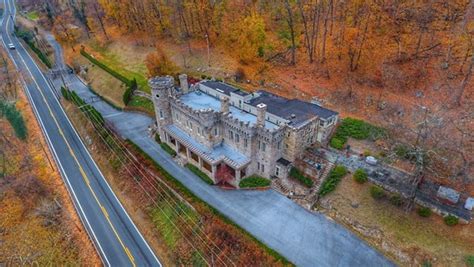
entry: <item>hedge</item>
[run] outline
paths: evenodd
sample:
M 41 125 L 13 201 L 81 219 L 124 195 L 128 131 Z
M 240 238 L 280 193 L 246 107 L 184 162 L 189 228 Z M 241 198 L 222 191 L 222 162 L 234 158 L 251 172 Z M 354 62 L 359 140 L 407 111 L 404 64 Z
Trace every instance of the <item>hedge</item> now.
M 200 170 L 199 169 L 199 168 L 189 163 L 188 163 L 184 166 L 187 168 L 196 175 L 202 180 L 206 183 L 210 185 L 213 185 L 214 183 L 212 179 L 206 174 Z
M 126 105 L 128 105 L 131 100 L 133 96 L 134 91 L 137 89 L 137 83 L 135 78 L 132 80 L 131 80 L 130 84 L 125 91 L 123 95 L 123 103 Z
M 160 136 L 157 132 L 155 135 L 155 141 L 159 144 L 163 143 L 161 141 L 161 140 Z
M 177 154 L 175 150 L 171 148 L 168 144 L 164 143 L 160 143 L 160 146 L 162 149 L 173 157 L 175 157 Z
M 79 97 L 75 91 L 71 91 L 63 87 L 61 87 L 61 92 L 65 99 L 72 102 L 73 103 L 90 119 L 95 123 L 97 123 L 100 125 L 104 125 L 105 121 L 101 113 L 96 110 L 93 106 L 86 103 L 83 99 Z
M 474 255 L 468 255 L 470 256 L 466 256 L 465 259 L 466 265 L 469 267 L 474 267 Z
M 423 217 L 427 217 L 431 216 L 432 212 L 431 209 L 430 209 L 426 207 L 420 207 L 417 212 L 419 216 Z
M 262 187 L 266 187 L 270 186 L 271 182 L 270 180 L 259 176 L 253 175 L 251 176 L 250 176 L 241 180 L 239 184 L 239 187 L 242 188 L 251 188 Z
M 46 65 L 49 68 L 53 67 L 52 66 L 51 62 L 47 56 L 38 48 L 33 40 L 34 40 L 34 33 L 30 32 L 31 31 L 19 30 L 16 26 L 15 28 L 15 34 L 19 37 L 25 41 L 25 42 L 30 48 L 38 57 L 42 63 Z
M 313 181 L 309 178 L 305 176 L 301 173 L 301 171 L 294 167 L 292 167 L 290 171 L 290 177 L 297 179 L 300 182 L 307 187 L 312 187 L 313 185 Z
M 24 140 L 27 138 L 27 128 L 23 117 L 21 113 L 17 110 L 15 105 L 13 104 L 9 104 L 0 99 L 0 117 L 6 117 L 13 129 L 15 134 L 19 139 Z
M 385 192 L 384 191 L 381 187 L 377 186 L 372 186 L 370 189 L 370 193 L 373 198 L 376 199 L 381 199 L 385 196 Z
M 362 184 L 368 181 L 368 176 L 367 172 L 363 169 L 359 168 L 354 172 L 353 177 L 356 182 Z
M 323 196 L 335 190 L 335 189 L 337 185 L 343 177 L 347 174 L 347 170 L 344 166 L 340 165 L 336 165 L 331 171 L 328 175 L 328 177 L 321 186 L 319 192 L 319 196 Z
M 449 215 L 444 217 L 444 221 L 446 225 L 451 226 L 457 225 L 459 222 L 459 221 L 458 217 L 451 215 Z
M 342 149 L 347 141 L 349 136 L 350 137 L 361 140 L 368 139 L 376 140 L 384 136 L 386 133 L 384 129 L 379 127 L 374 126 L 364 121 L 348 117 L 342 120 L 341 124 L 337 127 L 336 131 L 330 142 L 330 146 L 337 149 Z
M 132 81 L 124 76 L 120 74 L 103 63 L 96 59 L 85 51 L 86 50 L 82 49 L 80 51 L 81 55 L 88 59 L 90 61 L 94 64 L 110 74 L 127 85 L 129 88 L 132 84 Z
M 403 205 L 403 200 L 400 195 L 396 194 L 390 197 L 390 203 L 395 206 L 399 207 Z

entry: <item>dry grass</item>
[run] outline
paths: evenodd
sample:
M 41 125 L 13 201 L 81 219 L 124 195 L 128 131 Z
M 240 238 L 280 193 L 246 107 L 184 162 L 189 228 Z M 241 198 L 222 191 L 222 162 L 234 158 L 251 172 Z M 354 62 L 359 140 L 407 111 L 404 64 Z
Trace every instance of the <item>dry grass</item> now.
M 474 228 L 473 224 L 452 227 L 446 226 L 440 216 L 434 215 L 428 218 L 423 218 L 417 215 L 416 211 L 406 214 L 402 208 L 394 206 L 387 200 L 376 201 L 369 195 L 370 184 L 360 185 L 353 181 L 352 177 L 348 175 L 342 181 L 335 192 L 327 196 L 323 201 L 329 201 L 331 208 L 325 212 L 348 226 L 374 246 L 403 265 L 412 264 L 419 264 L 426 260 L 436 265 L 445 266 L 463 266 L 465 256 L 474 254 Z M 364 227 L 365 231 L 359 231 L 349 225 L 347 218 L 358 225 L 358 230 Z M 386 244 L 393 244 L 392 248 Z M 373 234 L 368 234 L 371 230 Z
M 83 57 L 79 55 L 76 60 L 80 65 L 87 66 L 88 70 L 86 77 L 86 81 L 89 83 L 93 90 L 119 107 L 124 107 L 123 99 L 123 95 L 127 87 L 120 81 L 105 71 L 98 67 L 93 64 Z

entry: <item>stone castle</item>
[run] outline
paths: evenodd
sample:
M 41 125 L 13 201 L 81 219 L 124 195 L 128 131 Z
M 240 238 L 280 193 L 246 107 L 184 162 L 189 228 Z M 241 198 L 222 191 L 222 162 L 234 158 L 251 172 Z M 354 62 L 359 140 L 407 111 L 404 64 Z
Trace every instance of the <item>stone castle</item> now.
M 337 123 L 338 113 L 322 107 L 317 104 L 294 99 L 287 99 L 263 90 L 248 93 L 222 82 L 205 80 L 189 86 L 186 74 L 179 75 L 180 87 L 175 87 L 173 78 L 169 76 L 149 79 L 156 114 L 157 130 L 162 140 L 176 151 L 178 155 L 204 172 L 217 184 L 223 184 L 237 187 L 241 179 L 254 174 L 262 177 L 286 179 L 292 162 L 301 155 L 308 146 L 320 143 L 326 143 L 329 135 Z

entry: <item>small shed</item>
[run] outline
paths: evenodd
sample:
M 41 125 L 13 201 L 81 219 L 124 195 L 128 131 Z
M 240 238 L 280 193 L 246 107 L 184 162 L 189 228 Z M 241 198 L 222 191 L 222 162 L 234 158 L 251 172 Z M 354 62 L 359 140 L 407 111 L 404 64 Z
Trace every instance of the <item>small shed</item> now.
M 377 159 L 375 157 L 371 156 L 367 156 L 365 162 L 371 165 L 376 165 L 377 163 Z
M 437 195 L 438 197 L 444 200 L 446 200 L 454 204 L 458 203 L 460 197 L 460 193 L 455 190 L 454 189 L 442 186 L 440 186 L 438 190 Z
M 474 198 L 472 197 L 468 197 L 466 200 L 464 207 L 466 209 L 472 211 L 474 208 Z

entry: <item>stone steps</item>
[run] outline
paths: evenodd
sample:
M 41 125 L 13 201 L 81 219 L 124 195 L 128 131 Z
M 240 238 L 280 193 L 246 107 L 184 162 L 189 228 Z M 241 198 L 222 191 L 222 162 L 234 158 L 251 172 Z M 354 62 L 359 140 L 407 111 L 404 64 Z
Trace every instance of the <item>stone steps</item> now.
M 271 187 L 275 190 L 283 194 L 284 195 L 288 195 L 290 191 L 281 181 L 281 179 L 273 179 L 272 182 Z

